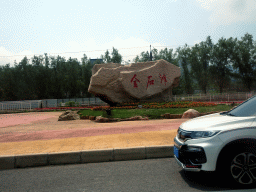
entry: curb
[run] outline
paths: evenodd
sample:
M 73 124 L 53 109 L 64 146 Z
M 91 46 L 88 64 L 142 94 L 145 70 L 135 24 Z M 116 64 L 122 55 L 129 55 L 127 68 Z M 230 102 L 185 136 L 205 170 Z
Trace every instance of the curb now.
M 0 170 L 5 170 L 10 169 L 31 167 L 46 166 L 53 165 L 74 164 L 89 163 L 93 163 L 114 161 L 118 161 L 135 160 L 155 158 L 173 157 L 173 145 L 164 146 L 155 146 L 145 147 L 125 148 L 121 148 L 101 150 L 95 150 L 72 152 L 55 153 L 39 154 L 24 155 L 8 156 L 0 156 Z

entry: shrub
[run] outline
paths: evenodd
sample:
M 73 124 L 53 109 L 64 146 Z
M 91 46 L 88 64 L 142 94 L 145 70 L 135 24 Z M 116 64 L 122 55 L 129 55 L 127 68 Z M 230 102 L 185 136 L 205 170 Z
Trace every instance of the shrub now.
M 65 106 L 68 107 L 72 107 L 79 106 L 79 103 L 77 102 L 71 101 L 69 101 L 65 103 Z

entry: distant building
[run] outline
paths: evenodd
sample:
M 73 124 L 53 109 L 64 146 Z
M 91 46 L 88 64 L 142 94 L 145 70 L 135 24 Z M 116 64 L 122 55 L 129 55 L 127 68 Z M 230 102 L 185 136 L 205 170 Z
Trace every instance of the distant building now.
M 100 61 L 98 62 L 103 63 L 103 59 L 90 59 L 90 61 L 93 65 L 96 61 Z

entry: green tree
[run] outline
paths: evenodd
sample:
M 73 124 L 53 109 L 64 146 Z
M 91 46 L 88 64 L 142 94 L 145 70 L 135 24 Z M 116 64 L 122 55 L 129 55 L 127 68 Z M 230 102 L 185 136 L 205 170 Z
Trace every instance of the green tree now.
M 18 98 L 16 93 L 17 87 L 18 89 L 15 77 L 15 75 L 12 68 L 10 68 L 10 64 L 6 64 L 3 68 L 2 71 L 3 72 L 2 81 L 3 84 L 1 85 L 4 93 L 5 98 L 3 99 L 9 101 L 15 100 L 19 99 Z
M 26 57 L 24 57 L 18 65 L 16 69 L 15 70 L 16 76 L 19 77 L 20 81 L 19 82 L 19 89 L 17 89 L 17 92 L 20 93 L 18 98 L 21 99 L 28 99 L 26 100 L 33 99 L 37 99 L 36 86 L 36 82 L 37 68 L 30 64 L 29 63 L 29 59 Z M 33 62 L 35 66 L 39 65 L 40 62 L 35 63 L 38 61 L 36 57 Z
M 53 71 L 51 79 L 51 83 L 53 84 L 51 88 L 51 95 L 56 99 L 64 98 L 65 96 L 65 84 L 67 83 L 67 79 L 65 79 L 65 58 L 58 55 L 57 58 L 53 57 L 51 57 L 51 65 L 50 63 L 51 68 Z
M 183 82 L 184 89 L 187 94 L 192 94 L 193 92 L 192 80 L 191 75 L 189 69 L 190 63 L 189 65 L 190 57 L 190 53 L 191 51 L 187 44 L 186 43 L 184 47 L 180 47 L 177 49 L 178 55 L 178 62 L 179 62 L 182 69 L 182 73 L 181 80 L 182 78 L 181 82 Z
M 150 54 L 147 50 L 146 52 L 142 52 L 140 56 L 139 62 L 145 62 L 149 61 L 150 55 Z
M 47 54 L 48 53 L 44 53 L 45 57 L 44 58 L 44 63 L 46 68 L 49 68 L 50 63 L 49 58 Z
M 109 51 L 107 50 L 104 55 L 103 57 L 102 55 L 103 62 L 106 63 L 110 63 L 111 61 L 111 57 Z
M 163 59 L 175 65 L 178 65 L 177 60 L 177 53 L 175 53 L 174 54 L 173 49 L 169 49 L 169 51 L 166 47 L 165 49 L 160 50 L 159 55 L 159 59 Z
M 53 70 L 49 68 L 50 64 L 50 60 L 46 52 L 44 55 L 44 67 L 42 72 L 44 77 L 44 81 L 45 89 L 44 94 L 42 99 L 46 99 L 51 98 L 51 94 L 52 86 L 51 77 L 53 73 Z
M 138 55 L 132 60 L 136 63 L 139 62 L 139 56 Z
M 38 56 L 34 56 L 32 59 L 33 70 L 35 74 L 34 79 L 35 86 L 34 87 L 35 89 L 36 99 L 45 99 L 49 98 L 50 83 L 49 80 L 50 78 L 48 70 L 49 61 L 48 60 L 47 54 L 46 54 L 44 59 L 42 55 Z
M 224 38 L 223 37 L 218 40 L 218 43 L 213 46 L 211 57 L 211 65 L 209 66 L 210 76 L 213 82 L 218 88 L 220 93 L 222 93 L 224 88 L 228 86 L 230 82 L 231 78 L 230 79 L 232 70 L 230 59 L 229 47 L 231 46 L 228 41 Z
M 4 95 L 3 82 L 3 77 L 4 73 L 3 68 L 4 67 L 0 66 L 0 101 L 4 100 L 4 96 L 5 97 Z
M 158 52 L 159 51 L 155 48 L 153 48 L 151 52 L 152 52 L 153 61 L 163 59 L 169 62 L 178 66 L 177 59 L 177 53 L 175 53 L 174 54 L 173 49 L 166 49 L 168 48 L 162 49 Z M 150 57 L 150 53 L 147 51 L 145 52 L 141 52 L 140 56 L 137 55 L 133 60 L 135 63 L 138 62 L 145 62 L 149 61 Z
M 161 59 L 159 55 L 158 50 L 155 48 L 153 48 L 151 52 L 152 60 L 153 61 Z M 150 52 L 149 55 L 149 62 L 151 58 L 150 57 Z
M 198 85 L 205 94 L 206 94 L 208 86 L 209 86 L 209 66 L 211 57 L 211 53 L 213 45 L 213 44 L 211 39 L 209 35 L 206 40 L 207 41 L 203 41 L 193 47 L 192 47 L 190 55 L 191 72 L 193 77 L 197 82 Z
M 113 47 L 113 49 L 110 57 L 110 52 L 107 50 L 104 55 L 105 56 L 101 55 L 101 57 L 104 63 L 111 63 L 109 62 L 116 63 L 120 63 L 122 62 L 122 58 L 121 54 L 119 54 L 118 50 Z
M 90 79 L 92 75 L 92 65 L 90 61 L 88 60 L 86 55 L 84 54 L 83 58 L 81 59 L 82 61 L 82 84 L 81 82 L 82 86 L 82 91 L 84 96 L 89 97 L 92 95 L 88 92 L 89 85 L 90 83 Z
M 116 63 L 121 63 L 122 62 L 122 58 L 121 54 L 118 53 L 118 50 L 113 47 L 113 49 L 111 55 L 112 55 L 111 62 Z
M 135 63 L 140 62 L 145 62 L 149 61 L 150 55 L 148 51 L 144 52 L 141 52 L 140 56 L 137 55 L 134 59 L 133 59 Z
M 253 36 L 250 34 L 246 33 L 241 39 L 242 40 L 237 40 L 237 38 L 233 39 L 231 37 L 230 41 L 233 46 L 233 48 L 231 51 L 231 62 L 232 60 L 233 68 L 235 69 L 234 73 L 235 77 L 236 77 L 241 80 L 248 91 L 251 91 L 256 79 L 255 77 L 256 73 L 256 46 L 254 41 L 253 40 Z
M 67 83 L 67 89 L 69 97 L 72 98 L 77 96 L 80 95 L 80 88 L 78 83 L 79 81 L 80 70 L 80 66 L 78 61 L 77 59 L 73 59 L 70 57 L 68 61 L 66 63 L 67 69 L 66 73 Z

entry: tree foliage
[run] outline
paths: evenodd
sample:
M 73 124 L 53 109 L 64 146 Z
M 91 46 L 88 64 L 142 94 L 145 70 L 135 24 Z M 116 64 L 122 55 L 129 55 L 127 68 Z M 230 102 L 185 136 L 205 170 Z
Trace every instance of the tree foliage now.
M 241 80 L 249 92 L 250 91 L 251 91 L 256 79 L 255 74 L 256 76 L 256 46 L 254 41 L 253 40 L 253 36 L 247 33 L 239 40 L 230 38 L 230 42 L 233 46 L 233 49 L 231 49 L 230 55 L 232 63 L 233 63 L 234 73 L 237 78 Z
M 153 56 L 153 60 L 164 59 L 171 63 L 172 63 L 181 67 L 182 74 L 180 81 L 179 89 L 186 93 L 193 93 L 193 89 L 200 89 L 203 93 L 207 93 L 211 89 L 217 88 L 221 94 L 224 90 L 233 89 L 239 86 L 243 90 L 251 91 L 251 90 L 255 89 L 256 73 L 256 44 L 253 40 L 253 36 L 247 33 L 239 40 L 231 37 L 228 39 L 220 38 L 216 44 L 213 43 L 209 35 L 206 40 L 194 45 L 193 47 L 187 47 L 186 43 L 184 47 L 179 47 L 174 53 L 172 49 L 165 48 L 160 51 L 154 48 L 151 53 Z M 138 55 L 134 58 L 134 62 L 145 62 L 150 60 L 150 54 L 147 50 Z M 245 86 L 243 87 L 240 86 L 240 81 Z
M 118 50 L 113 47 L 113 49 L 111 55 L 112 55 L 111 62 L 116 63 L 121 63 L 122 62 L 122 58 L 121 54 L 118 53 Z
M 134 60 L 135 63 L 140 62 L 145 62 L 149 61 L 150 55 L 148 51 L 144 52 L 141 52 L 140 56 L 136 56 L 136 58 Z
M 211 64 L 209 68 L 209 73 L 212 81 L 218 88 L 220 93 L 222 93 L 224 88 L 228 87 L 229 83 L 230 85 L 232 70 L 229 50 L 230 44 L 230 40 L 224 39 L 226 38 L 222 38 L 220 39 L 219 39 L 217 44 L 214 45 L 212 49 L 211 60 Z
M 91 76 L 91 71 L 93 66 L 85 54 L 80 63 L 76 58 L 69 58 L 67 61 L 64 57 L 58 56 L 49 58 L 47 54 L 44 54 L 44 56 L 35 56 L 31 58 L 31 63 L 30 65 L 29 60 L 26 56 L 19 63 L 15 63 L 14 67 L 12 67 L 8 64 L 0 68 L 0 100 L 24 100 L 43 99 L 52 98 L 85 97 L 91 96 L 88 92 L 89 85 Z
M 110 52 L 107 50 L 104 55 L 101 56 L 101 59 L 102 57 L 104 63 L 111 63 L 109 62 L 116 63 L 121 63 L 122 61 L 122 56 L 118 51 L 118 50 L 113 47 L 113 49 L 110 57 Z
M 181 77 L 183 81 L 185 92 L 188 94 L 192 94 L 193 92 L 192 80 L 191 75 L 189 68 L 190 64 L 189 62 L 191 51 L 187 44 L 186 43 L 184 47 L 180 47 L 177 49 L 178 55 L 178 62 L 179 62 L 182 69 L 182 77 Z
M 153 48 L 151 53 L 147 51 L 142 52 L 134 58 L 134 62 L 145 62 L 150 60 L 150 54 L 152 54 L 153 60 L 163 59 L 180 67 L 182 74 L 179 86 L 175 88 L 173 93 L 177 94 L 186 93 L 190 94 L 194 92 L 194 89 L 199 89 L 206 94 L 211 89 L 216 87 L 221 94 L 225 89 L 232 88 L 229 86 L 237 87 L 243 84 L 242 88 L 246 88 L 246 91 L 255 90 L 256 83 L 256 45 L 252 35 L 246 33 L 240 40 L 231 37 L 227 39 L 222 37 L 214 45 L 209 35 L 204 42 L 203 41 L 189 48 L 187 44 L 182 47 L 177 48 L 176 51 L 167 48 L 159 50 Z M 80 61 L 75 58 L 66 59 L 60 56 L 54 57 L 50 57 L 45 53 L 44 55 L 34 56 L 29 59 L 25 56 L 18 64 L 15 60 L 13 68 L 8 63 L 4 66 L 0 66 L 0 100 L 19 100 L 38 99 L 57 98 L 80 97 L 88 97 L 92 96 L 88 91 L 90 80 L 92 73 L 92 68 L 95 63 L 102 63 L 98 60 L 92 64 L 85 54 L 83 56 Z M 113 47 L 112 52 L 107 51 L 101 57 L 104 63 L 121 63 L 123 59 L 122 55 Z
M 195 44 L 195 46 L 191 48 L 190 56 L 189 60 L 190 60 L 192 76 L 196 80 L 198 85 L 202 91 L 206 94 L 208 85 L 209 85 L 209 67 L 211 55 L 213 44 L 211 39 L 209 35 L 206 40 L 207 41 L 203 41 L 198 44 Z

